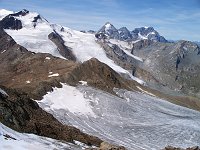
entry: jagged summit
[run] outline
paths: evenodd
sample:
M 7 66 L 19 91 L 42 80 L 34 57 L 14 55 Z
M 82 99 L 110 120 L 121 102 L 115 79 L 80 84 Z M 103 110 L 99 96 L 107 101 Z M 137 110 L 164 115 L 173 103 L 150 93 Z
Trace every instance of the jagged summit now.
M 9 15 L 14 16 L 20 17 L 18 16 L 24 16 L 28 14 L 30 12 L 28 10 L 24 9 L 20 11 Z
M 119 34 L 117 29 L 109 22 L 106 22 L 104 26 L 97 32 L 99 33 L 103 34 L 101 33 L 106 34 L 104 35 L 111 37 L 109 38 L 118 39 L 119 38 Z
M 120 40 L 125 41 L 130 41 L 132 38 L 132 36 L 130 32 L 126 27 L 123 27 L 118 30 L 120 36 Z
M 108 22 L 97 32 L 97 36 L 98 34 L 102 35 L 99 37 L 106 37 L 110 39 L 115 39 L 123 41 L 133 41 L 145 39 L 148 39 L 155 42 L 167 42 L 167 40 L 162 36 L 160 36 L 158 32 L 152 27 L 144 27 L 136 28 L 132 31 L 131 32 L 125 27 L 119 28 L 121 29 L 116 29 L 112 23 Z M 102 36 L 103 33 L 106 36 Z

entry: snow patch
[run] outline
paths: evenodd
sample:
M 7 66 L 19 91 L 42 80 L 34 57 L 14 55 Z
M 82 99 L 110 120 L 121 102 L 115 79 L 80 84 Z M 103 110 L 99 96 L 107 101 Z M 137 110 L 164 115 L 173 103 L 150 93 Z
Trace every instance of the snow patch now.
M 42 103 L 46 104 L 51 107 L 50 108 L 51 110 L 55 110 L 62 109 L 70 111 L 72 113 L 79 115 L 89 115 L 95 117 L 95 115 L 89 103 L 89 99 L 86 99 L 82 93 L 74 87 L 64 84 L 62 84 L 62 88 L 55 88 L 54 87 L 53 92 L 49 92 L 44 96 L 42 101 L 41 101 L 37 103 Z
M 49 57 L 44 58 L 47 60 L 48 60 L 52 59 Z
M 156 97 L 157 96 L 149 92 L 142 89 L 141 87 L 137 86 L 136 86 L 140 91 L 149 95 Z
M 2 54 L 7 51 L 5 50 L 4 50 L 0 53 Z
M 47 77 L 56 77 L 60 75 L 57 73 L 53 74 L 52 74 Z
M 145 85 L 147 83 L 142 80 L 130 74 L 128 75 L 135 81 L 142 85 Z
M 79 83 L 81 83 L 83 85 L 87 85 L 87 82 L 85 81 L 79 81 Z
M 0 93 L 4 95 L 8 96 L 8 95 L 5 91 L 0 88 Z
M 105 31 L 108 32 L 111 28 L 112 27 L 110 23 L 107 23 L 105 26 Z
M 25 82 L 28 84 L 32 83 L 28 80 L 28 81 Z
M 139 39 L 149 39 L 147 37 L 143 36 L 139 33 L 138 32 Z

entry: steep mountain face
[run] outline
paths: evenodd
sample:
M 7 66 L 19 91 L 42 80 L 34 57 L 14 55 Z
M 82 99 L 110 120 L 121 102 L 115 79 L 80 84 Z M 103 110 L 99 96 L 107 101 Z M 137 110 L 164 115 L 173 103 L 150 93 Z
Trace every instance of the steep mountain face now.
M 136 28 L 132 31 L 131 32 L 125 27 L 123 27 L 117 30 L 112 24 L 108 22 L 96 33 L 96 37 L 100 38 L 104 38 L 115 39 L 123 41 L 134 41 L 146 39 L 156 42 L 167 42 L 167 40 L 162 36 L 160 36 L 158 32 L 152 27 L 146 27 Z
M 132 37 L 131 33 L 130 32 L 126 27 L 123 27 L 118 30 L 120 38 L 119 39 L 123 41 L 131 41 Z
M 119 37 L 119 32 L 118 31 L 111 23 L 107 22 L 97 33 L 98 34 L 99 33 L 101 33 L 106 34 L 104 35 L 114 39 L 119 39 L 120 35 Z
M 139 56 L 145 60 L 143 65 L 143 69 L 146 70 L 152 74 L 158 81 L 164 85 L 173 89 L 174 90 L 181 91 L 187 94 L 191 94 L 193 93 L 197 96 L 198 96 L 200 88 L 198 84 L 195 83 L 200 79 L 199 74 L 200 69 L 199 68 L 199 53 L 200 49 L 198 45 L 194 43 L 187 41 L 178 41 L 180 42 L 172 43 L 153 43 L 149 45 L 149 43 L 148 42 L 145 46 L 141 46 L 141 42 L 140 41 L 137 45 L 136 42 L 131 52 L 135 55 Z
M 146 39 L 156 42 L 167 42 L 167 40 L 162 36 L 160 36 L 158 32 L 152 27 L 140 27 L 142 28 L 137 28 L 132 31 L 131 33 L 134 38 L 134 39 L 138 40 L 136 39 Z

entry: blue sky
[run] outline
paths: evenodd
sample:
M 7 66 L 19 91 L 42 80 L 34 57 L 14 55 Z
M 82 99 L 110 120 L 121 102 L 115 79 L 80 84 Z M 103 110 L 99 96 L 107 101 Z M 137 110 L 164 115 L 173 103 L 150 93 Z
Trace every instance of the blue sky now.
M 137 27 L 146 26 L 152 26 L 162 35 L 168 39 L 178 40 L 181 39 L 196 41 L 200 41 L 200 0 L 48 0 L 50 1 L 44 0 L 0 0 L 0 8 L 8 9 L 9 10 L 18 11 L 25 8 L 29 10 L 38 12 L 50 22 L 60 24 L 74 29 L 81 30 L 90 30 L 88 29 L 98 30 L 106 22 L 111 22 L 117 29 L 125 25 L 130 31 Z

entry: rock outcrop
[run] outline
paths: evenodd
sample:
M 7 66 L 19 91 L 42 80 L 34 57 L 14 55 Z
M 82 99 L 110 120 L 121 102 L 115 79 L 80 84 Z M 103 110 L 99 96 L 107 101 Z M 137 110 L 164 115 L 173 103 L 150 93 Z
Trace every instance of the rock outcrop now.
M 160 42 L 152 43 L 147 42 L 149 41 L 144 42 L 140 41 L 140 42 L 134 44 L 134 49 L 133 47 L 132 53 L 137 56 L 143 58 L 144 62 L 142 66 L 139 66 L 144 70 L 145 70 L 151 74 L 157 81 L 166 87 L 179 92 L 184 93 L 188 95 L 195 96 L 199 97 L 200 93 L 200 88 L 199 84 L 196 84 L 200 78 L 199 74 L 200 72 L 199 60 L 200 56 L 200 49 L 198 45 L 192 42 L 186 41 L 181 41 L 174 43 L 158 43 Z M 137 75 L 137 69 L 136 72 Z

